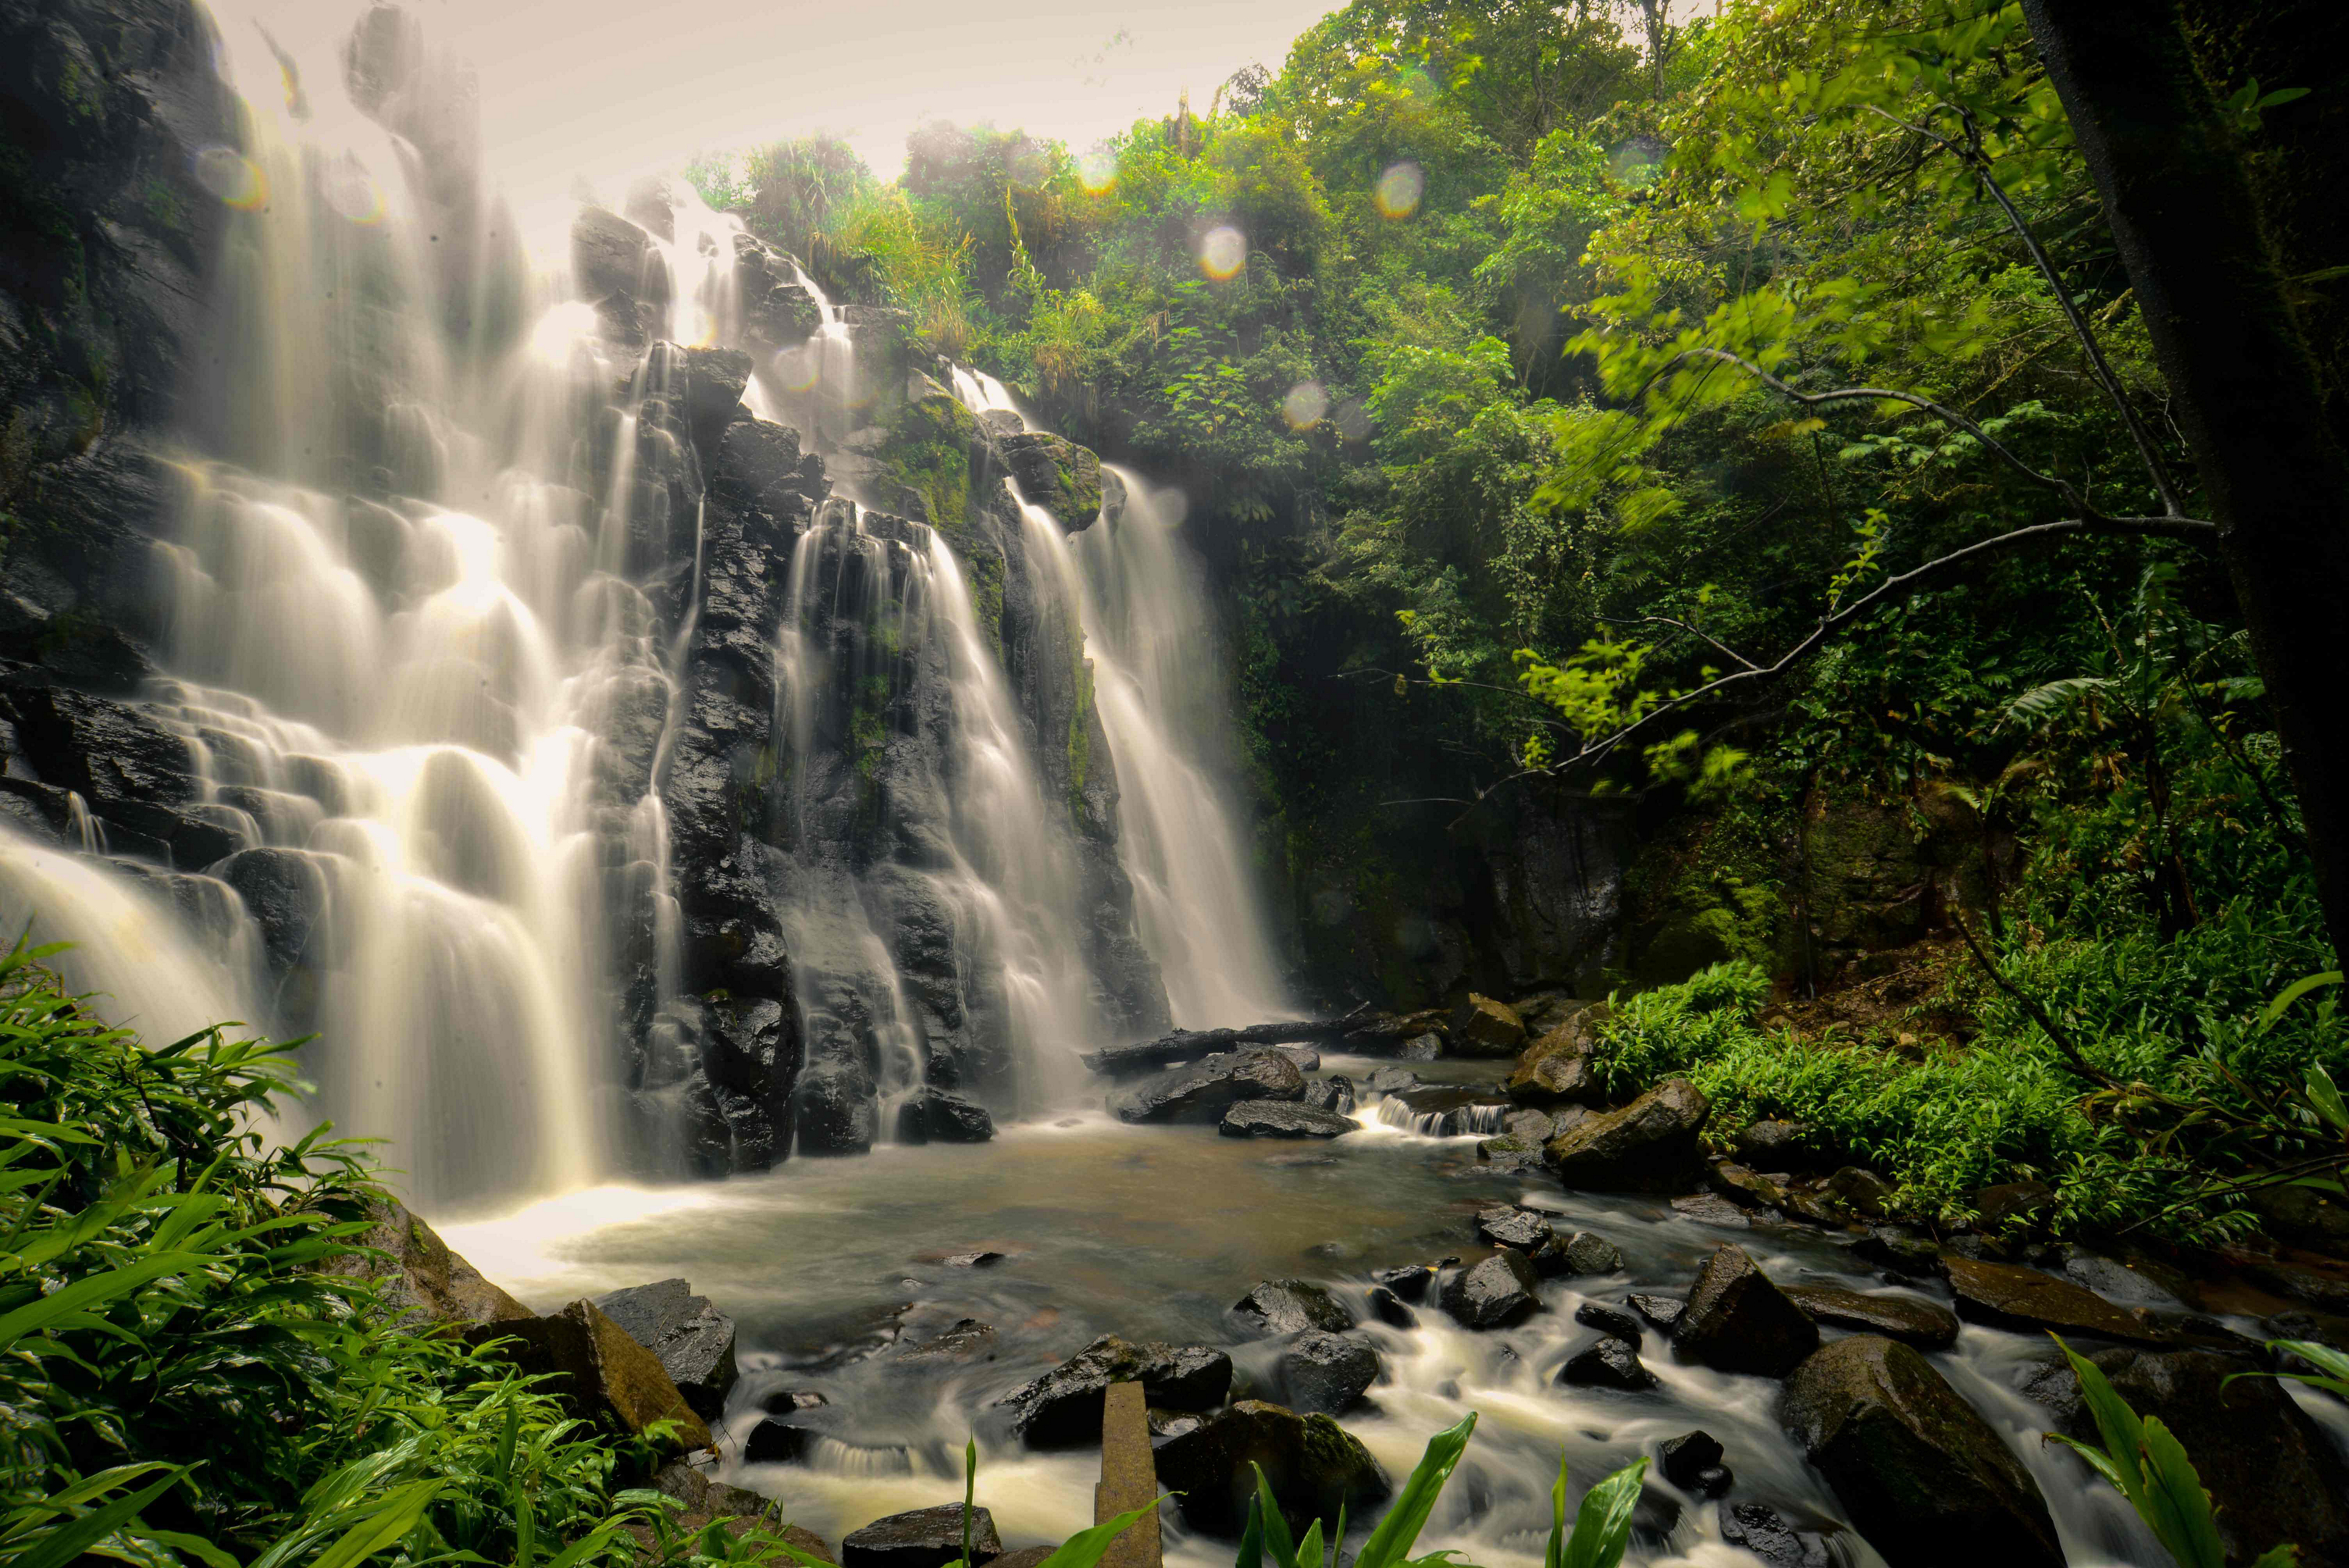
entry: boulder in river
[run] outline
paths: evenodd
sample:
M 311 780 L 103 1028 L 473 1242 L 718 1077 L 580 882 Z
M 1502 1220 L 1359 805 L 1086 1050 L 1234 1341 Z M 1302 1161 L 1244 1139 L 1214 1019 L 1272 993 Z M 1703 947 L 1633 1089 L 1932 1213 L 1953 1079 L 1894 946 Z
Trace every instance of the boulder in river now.
M 2062 1568 L 2064 1559 L 2045 1502 L 2034 1480 L 1993 1430 L 1915 1349 L 1882 1336 L 1857 1335 L 1829 1344 L 1802 1364 L 1786 1384 L 1780 1420 L 1828 1481 L 1855 1525 L 1893 1568 L 1958 1568 L 1992 1562 L 2005 1568 Z
M 1261 1282 L 1231 1308 L 1234 1313 L 1248 1324 L 1268 1334 L 1282 1334 L 1314 1329 L 1339 1334 L 1355 1327 L 1353 1316 L 1325 1287 L 1295 1278 Z
M 1534 1210 L 1497 1204 L 1481 1210 L 1476 1219 L 1476 1233 L 1480 1241 L 1522 1253 L 1537 1262 L 1546 1253 L 1560 1253 L 1560 1269 L 1563 1272 L 1563 1248 L 1549 1220 Z
M 1538 1278 L 1530 1262 L 1518 1252 L 1504 1248 L 1473 1265 L 1450 1272 L 1444 1277 L 1439 1292 L 1439 1304 L 1452 1318 L 1473 1330 L 1508 1326 L 1525 1319 L 1538 1308 Z
M 1742 1208 L 1717 1193 L 1701 1193 L 1674 1198 L 1670 1206 L 1678 1216 L 1694 1222 L 1722 1229 L 1751 1229 L 1753 1221 Z
M 957 1502 L 887 1516 L 850 1533 L 842 1539 L 841 1568 L 941 1568 L 964 1557 L 965 1506 Z M 988 1510 L 981 1506 L 971 1511 L 972 1557 L 982 1564 L 1002 1554 L 1003 1548 Z
M 1748 1552 L 1769 1568 L 1829 1568 L 1837 1560 L 1828 1548 L 1825 1536 L 1816 1531 L 1799 1530 L 1768 1504 L 1748 1500 L 1732 1503 L 1724 1501 L 1719 1505 L 1718 1522 L 1723 1541 Z
M 1471 992 L 1464 1016 L 1456 1020 L 1454 1033 L 1454 1050 L 1459 1055 L 1482 1058 L 1505 1058 L 1516 1056 L 1526 1045 L 1526 1028 L 1516 1012 L 1506 1003 Z
M 1563 1250 L 1564 1260 L 1568 1272 L 1578 1275 L 1592 1275 L 1616 1272 L 1624 1267 L 1620 1251 L 1611 1242 L 1594 1233 L 1579 1231 L 1565 1240 Z
M 1670 1482 L 1687 1490 L 1699 1490 L 1699 1480 L 1705 1472 L 1722 1465 L 1725 1452 L 1720 1442 L 1700 1428 L 1663 1441 L 1658 1450 L 1658 1469 Z
M 1013 1431 L 1031 1446 L 1044 1448 L 1081 1446 L 1101 1440 L 1104 1393 L 1112 1382 L 1141 1381 L 1151 1407 L 1175 1411 L 1205 1411 L 1221 1403 L 1229 1391 L 1233 1363 L 1226 1353 L 1207 1346 L 1177 1346 L 1161 1343 L 1131 1344 L 1114 1335 L 1103 1335 L 1076 1355 L 1015 1391 L 1000 1402 L 1014 1408 Z
M 1377 1285 L 1389 1289 L 1401 1300 L 1416 1303 L 1423 1300 L 1429 1284 L 1434 1281 L 1442 1265 L 1413 1264 L 1372 1271 L 1371 1278 Z
M 1927 1350 L 1944 1350 L 1955 1343 L 1960 1325 L 1957 1317 L 1940 1304 L 1914 1295 L 1872 1294 L 1832 1286 L 1800 1284 L 1785 1287 L 1785 1293 L 1816 1323 L 1837 1328 L 1885 1335 Z
M 1644 1333 L 1638 1319 L 1630 1314 L 1597 1302 L 1586 1302 L 1578 1307 L 1573 1314 L 1576 1322 L 1629 1342 L 1636 1347 L 1642 1343 Z
M 1308 1085 L 1302 1103 L 1314 1109 L 1350 1116 L 1355 1108 L 1356 1096 L 1351 1079 L 1344 1075 L 1331 1075 Z
M 1536 1041 L 1521 1053 L 1505 1087 L 1510 1098 L 1531 1106 L 1573 1103 L 1595 1107 L 1605 1103 L 1605 1089 L 1595 1061 L 1592 1015 L 1585 1012 Z
M 1222 1136 L 1241 1137 L 1333 1138 L 1359 1130 L 1359 1124 L 1347 1116 L 1290 1101 L 1250 1100 L 1236 1103 L 1226 1110 L 1218 1126 Z
M 1667 1334 L 1672 1333 L 1684 1314 L 1687 1303 L 1682 1299 L 1653 1294 L 1635 1293 L 1626 1298 L 1631 1306 L 1651 1324 Z
M 466 1338 L 474 1343 L 511 1337 L 504 1353 L 524 1374 L 551 1376 L 550 1386 L 576 1418 L 629 1436 L 638 1436 L 663 1419 L 676 1423 L 673 1435 L 662 1447 L 673 1452 L 706 1448 L 713 1441 L 709 1429 L 671 1379 L 657 1356 L 588 1301 L 581 1298 L 548 1316 L 484 1324 L 467 1332 Z
M 1797 1120 L 1766 1119 L 1750 1124 L 1739 1134 L 1734 1147 L 1739 1163 L 1759 1171 L 1792 1173 L 1813 1169 L 1819 1158 L 1810 1147 L 1816 1135 L 1811 1124 Z
M 1027 431 L 998 435 L 992 443 L 997 455 L 1019 484 L 1022 498 L 1047 512 L 1063 531 L 1073 534 L 1090 526 L 1100 514 L 1102 493 L 1100 462 L 1094 452 L 1050 431 Z
M 1623 1392 L 1637 1392 L 1657 1386 L 1658 1379 L 1640 1361 L 1634 1343 L 1609 1334 L 1568 1359 L 1557 1380 L 1570 1386 L 1600 1387 Z
M 868 1153 L 878 1134 L 879 1110 L 873 1081 L 860 1064 L 843 1061 L 830 1061 L 805 1069 L 793 1090 L 792 1104 L 798 1150 L 804 1155 L 843 1155 Z
M 1386 1095 L 1420 1086 L 1421 1081 L 1417 1074 L 1410 1068 L 1393 1065 L 1387 1065 L 1373 1069 L 1367 1081 L 1367 1086 L 1371 1092 Z
M 1545 1149 L 1545 1162 L 1568 1188 L 1604 1191 L 1685 1192 L 1701 1179 L 1703 1168 L 1699 1139 L 1711 1108 L 1704 1096 L 1688 1080 L 1674 1077 L 1620 1109 L 1580 1119 L 1551 1140 Z
M 1111 1094 L 1107 1104 L 1113 1115 L 1129 1123 L 1166 1122 L 1216 1122 L 1233 1103 L 1254 1100 L 1299 1101 L 1304 1097 L 1305 1078 L 1291 1060 L 1267 1049 L 1209 1055 L 1195 1063 L 1163 1071 Z
M 715 1420 L 722 1414 L 727 1392 L 738 1378 L 734 1320 L 716 1309 L 708 1297 L 692 1294 L 686 1280 L 673 1278 L 645 1285 L 626 1288 L 595 1299 L 595 1304 L 640 1344 L 652 1350 L 693 1409 L 707 1420 Z
M 2284 1541 L 2300 1546 L 2302 1563 L 2349 1563 L 2349 1468 L 2323 1428 L 2274 1380 L 2236 1376 L 2259 1369 L 2250 1358 L 2202 1350 L 2107 1347 L 2088 1356 L 2140 1417 L 2158 1417 L 2177 1437 L 2214 1502 L 2218 1527 L 2230 1563 L 2249 1563 Z M 2058 1430 L 2092 1442 L 2097 1435 L 2068 1365 L 2059 1363 L 2024 1386 L 2027 1394 L 2052 1407 Z
M 1319 1330 L 1309 1330 L 1298 1335 L 1280 1354 L 1275 1369 L 1290 1407 L 1307 1413 L 1341 1414 L 1356 1405 L 1382 1370 L 1377 1351 L 1363 1339 Z
M 1341 1507 L 1353 1519 L 1363 1519 L 1392 1490 L 1387 1477 L 1362 1444 L 1326 1415 L 1302 1415 L 1284 1407 L 1258 1401 L 1239 1401 L 1192 1428 L 1157 1442 L 1154 1460 L 1161 1487 L 1177 1492 L 1184 1519 L 1194 1528 L 1213 1535 L 1235 1537 L 1241 1532 L 1257 1484 L 1253 1465 L 1260 1467 L 1293 1532 L 1318 1517 L 1333 1528 Z
M 1743 1248 L 1724 1244 L 1702 1265 L 1673 1334 L 1675 1347 L 1692 1358 L 1721 1371 L 1783 1377 L 1818 1347 L 1818 1328 L 1800 1307 L 1766 1277 Z
M 2051 1329 L 2067 1334 L 2089 1334 L 2139 1344 L 2160 1342 L 2165 1336 L 2136 1317 L 2080 1285 L 2027 1267 L 1971 1259 L 1951 1251 L 1942 1261 L 1961 1317 L 2029 1334 Z
M 927 1085 L 908 1097 L 899 1107 L 898 1139 L 902 1143 L 923 1144 L 930 1142 L 975 1143 L 991 1141 L 996 1130 L 988 1108 L 964 1096 Z

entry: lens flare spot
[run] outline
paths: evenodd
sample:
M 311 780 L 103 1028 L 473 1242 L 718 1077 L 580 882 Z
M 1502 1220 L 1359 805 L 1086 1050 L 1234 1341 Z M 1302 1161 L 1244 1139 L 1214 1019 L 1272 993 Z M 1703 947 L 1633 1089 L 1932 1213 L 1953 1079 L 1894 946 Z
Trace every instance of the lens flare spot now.
M 786 389 L 793 392 L 803 393 L 813 390 L 822 379 L 822 367 L 816 338 L 812 338 L 799 347 L 780 351 L 772 360 L 773 372 Z
M 567 365 L 575 348 L 586 340 L 596 331 L 597 320 L 594 307 L 585 302 L 569 301 L 550 308 L 533 329 L 531 343 L 532 353 L 543 362 L 558 366 Z
M 1330 400 L 1325 388 L 1317 381 L 1306 380 L 1291 388 L 1284 399 L 1282 406 L 1284 416 L 1292 429 L 1302 431 L 1318 424 L 1328 411 Z
M 364 170 L 347 162 L 330 173 L 326 182 L 325 197 L 329 206 L 341 216 L 355 224 L 372 225 L 382 222 L 388 206 L 382 190 Z
M 1114 157 L 1107 149 L 1097 148 L 1080 156 L 1076 162 L 1076 172 L 1081 184 L 1088 192 L 1098 194 L 1110 191 L 1115 184 L 1117 164 Z
M 1404 219 L 1414 213 L 1423 195 L 1424 177 L 1421 166 L 1414 161 L 1405 161 L 1389 167 L 1377 181 L 1373 194 L 1375 205 L 1382 216 L 1391 219 Z
M 194 157 L 194 174 L 200 184 L 226 205 L 243 211 L 255 211 L 264 206 L 269 199 L 266 173 L 260 166 L 228 146 L 212 146 L 200 151 Z
M 1222 225 L 1210 230 L 1202 240 L 1199 259 L 1202 268 L 1211 278 L 1226 279 L 1236 276 L 1245 265 L 1247 248 L 1246 237 L 1237 227 Z

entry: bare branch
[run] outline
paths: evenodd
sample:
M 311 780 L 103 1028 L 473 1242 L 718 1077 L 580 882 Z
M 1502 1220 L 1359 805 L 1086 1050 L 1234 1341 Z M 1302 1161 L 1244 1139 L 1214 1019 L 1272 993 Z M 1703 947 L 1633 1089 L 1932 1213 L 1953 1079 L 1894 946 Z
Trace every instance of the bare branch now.
M 1961 145 L 1925 127 L 1907 121 L 1872 104 L 1864 106 L 1898 127 L 1939 144 L 1972 170 L 1985 191 L 1999 206 L 2046 282 L 2089 360 L 2093 371 L 2129 431 L 2168 514 L 2184 515 L 2178 494 L 2151 436 L 2128 401 L 2096 338 L 2048 256 L 2012 199 L 1995 179 L 1979 144 L 1979 133 L 1971 115 L 1962 110 L 1971 141 Z
M 1996 987 L 2016 1002 L 2054 1044 L 2075 1075 L 2107 1090 L 2121 1087 L 2116 1080 L 2087 1062 L 2066 1033 L 2061 1030 L 2041 1004 L 2008 977 L 1981 946 L 1961 913 L 1952 906 L 1949 912 L 1972 958 Z
M 1754 661 L 1689 623 L 1669 617 L 1649 615 L 1631 618 L 1600 617 L 1595 618 L 1604 623 L 1619 625 L 1661 624 L 1675 628 L 1699 639 L 1749 670 L 1761 669 Z

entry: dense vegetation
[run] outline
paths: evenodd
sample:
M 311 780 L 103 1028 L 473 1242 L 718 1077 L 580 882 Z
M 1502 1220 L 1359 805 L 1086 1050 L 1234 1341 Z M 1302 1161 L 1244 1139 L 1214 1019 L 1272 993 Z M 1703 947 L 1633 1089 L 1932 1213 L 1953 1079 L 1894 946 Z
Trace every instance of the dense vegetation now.
M 1471 836 L 1515 795 L 1623 798 L 1649 843 L 1630 886 L 1642 955 L 1615 979 L 1669 982 L 1708 962 L 1759 965 L 1708 1021 L 1669 992 L 1632 1005 L 1617 1034 L 1623 1076 L 1692 1069 L 1735 1117 L 1799 1113 L 1897 1178 L 1918 1215 L 1955 1220 L 1981 1183 L 2036 1175 L 2062 1188 L 2064 1222 L 2232 1234 L 2258 1172 L 2323 1178 L 2343 1151 L 2306 1086 L 2309 1067 L 2349 1064 L 2323 988 L 2271 1017 L 2269 1002 L 2334 961 L 2274 722 L 2106 213 L 2020 7 L 1933 0 L 1734 5 L 1682 26 L 1578 0 L 1357 0 L 1304 34 L 1279 71 L 1243 71 L 1211 103 L 1080 151 L 989 128 L 930 127 L 887 184 L 821 138 L 705 163 L 702 189 L 854 298 L 900 306 L 926 347 L 1001 374 L 1056 428 L 1182 483 L 1236 611 L 1249 760 L 1268 810 L 1267 858 L 1296 886 L 1339 866 L 1373 896 L 1403 844 Z M 1980 950 L 1908 1014 L 1841 1033 L 1762 1034 L 1750 1023 L 1763 971 L 1804 994 L 1856 976 L 1866 948 L 1935 933 Z M 1890 823 L 1924 871 L 1924 916 L 1837 945 L 1849 895 L 1813 877 L 1857 825 Z M 2244 78 L 2215 85 L 2227 127 L 2266 178 L 2282 166 L 2269 124 L 2304 112 L 2303 88 Z

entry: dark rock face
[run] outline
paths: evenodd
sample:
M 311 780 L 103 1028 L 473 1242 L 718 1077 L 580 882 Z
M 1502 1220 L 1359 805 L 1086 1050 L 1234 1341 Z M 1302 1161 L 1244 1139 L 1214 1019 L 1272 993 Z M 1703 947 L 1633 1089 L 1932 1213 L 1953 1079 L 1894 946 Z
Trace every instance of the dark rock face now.
M 594 1304 L 641 1345 L 653 1351 L 696 1413 L 713 1422 L 722 1413 L 726 1395 L 739 1376 L 735 1355 L 736 1334 L 733 1320 L 716 1309 L 708 1297 L 691 1294 L 687 1281 L 674 1278 L 646 1285 L 627 1288 L 595 1299 Z
M 1324 1288 L 1302 1280 L 1289 1279 L 1260 1282 L 1233 1306 L 1233 1312 L 1250 1324 L 1270 1334 L 1292 1334 L 1310 1329 L 1340 1334 L 1355 1326 L 1351 1314 Z
M 1722 1502 L 1718 1517 L 1723 1540 L 1748 1552 L 1771 1568 L 1828 1568 L 1833 1561 L 1823 1538 L 1816 1532 L 1798 1531 L 1771 1507 L 1755 1501 Z
M 807 1427 L 787 1421 L 770 1418 L 759 1422 L 743 1440 L 741 1451 L 744 1461 L 755 1464 L 803 1464 L 812 1453 L 818 1433 Z
M 1505 1249 L 1469 1267 L 1452 1271 L 1444 1276 L 1438 1297 L 1440 1306 L 1456 1321 L 1473 1329 L 1502 1328 L 1521 1321 L 1539 1308 L 1537 1276 L 1531 1263 L 1519 1252 Z
M 1256 1485 L 1254 1466 L 1259 1466 L 1293 1532 L 1318 1517 L 1332 1529 L 1341 1507 L 1352 1517 L 1361 1517 L 1392 1490 L 1385 1474 L 1361 1443 L 1325 1415 L 1305 1415 L 1259 1401 L 1240 1401 L 1191 1429 L 1157 1442 L 1154 1457 L 1161 1486 L 1180 1493 L 1180 1509 L 1187 1523 L 1209 1534 L 1235 1538 L 1241 1531 Z
M 1589 1116 L 1563 1131 L 1546 1147 L 1544 1160 L 1568 1188 L 1606 1191 L 1682 1192 L 1697 1185 L 1702 1168 L 1698 1139 L 1711 1109 L 1703 1095 L 1684 1079 L 1671 1079 L 1618 1111 Z
M 2092 1334 L 2135 1343 L 2156 1343 L 2162 1336 L 2127 1313 L 2077 1284 L 2025 1267 L 1973 1260 L 1951 1252 L 1943 1260 L 1960 1314 L 1970 1319 L 2028 1332 L 2051 1329 L 2068 1334 Z
M 1355 1108 L 1356 1096 L 1351 1079 L 1342 1075 L 1332 1075 L 1328 1077 L 1308 1084 L 1303 1103 L 1311 1108 L 1350 1117 Z
M 1375 1348 L 1361 1339 L 1319 1330 L 1308 1330 L 1282 1350 L 1275 1369 L 1291 1408 L 1306 1413 L 1341 1414 L 1353 1407 L 1381 1374 L 1381 1362 Z
M 1102 509 L 1102 483 L 1099 459 L 1092 452 L 1049 432 L 1035 431 L 996 435 L 992 443 L 995 454 L 1019 485 L 1025 499 L 1048 512 L 1065 532 L 1076 533 L 1091 525 Z
M 1784 1377 L 1818 1346 L 1818 1332 L 1811 1319 L 1767 1278 L 1741 1248 L 1726 1244 L 1701 1267 L 1685 1309 L 1673 1331 L 1675 1347 L 1692 1358 L 1723 1371 Z
M 965 1506 L 957 1502 L 887 1516 L 846 1535 L 842 1540 L 841 1568 L 940 1568 L 964 1557 Z M 988 1511 L 981 1507 L 970 1510 L 971 1555 L 978 1564 L 1002 1555 L 1002 1545 Z
M 1400 1300 L 1417 1303 L 1423 1299 L 1428 1286 L 1437 1276 L 1436 1267 L 1422 1264 L 1413 1264 L 1373 1271 L 1371 1278 L 1379 1286 L 1391 1290 Z
M 640 1435 L 656 1422 L 668 1419 L 678 1424 L 671 1442 L 676 1452 L 708 1447 L 712 1439 L 702 1419 L 688 1404 L 656 1355 L 588 1302 L 581 1299 L 549 1316 L 487 1323 L 468 1331 L 465 1337 L 473 1344 L 504 1337 L 517 1341 L 504 1352 L 526 1375 L 553 1376 L 550 1387 L 563 1397 L 573 1417 L 622 1435 Z
M 2228 1377 L 2255 1369 L 2250 1358 L 2199 1350 L 2107 1348 L 2089 1357 L 2140 1417 L 2158 1417 L 2178 1438 L 2215 1503 L 2217 1525 L 2230 1563 L 2249 1563 L 2282 1542 L 2299 1545 L 2303 1563 L 2349 1561 L 2349 1467 L 2318 1423 L 2271 1379 Z M 2097 1435 L 2068 1366 L 2058 1365 L 2025 1390 L 2053 1407 L 2061 1431 L 2094 1442 Z
M 260 929 L 272 973 L 280 978 L 306 964 L 331 962 L 336 950 L 332 892 L 325 872 L 314 858 L 303 851 L 265 847 L 240 851 L 220 863 L 217 875 L 239 894 Z
M 1917 1297 L 1869 1294 L 1834 1287 L 1800 1284 L 1785 1287 L 1784 1293 L 1817 1323 L 1835 1327 L 1884 1335 L 1923 1349 L 1944 1350 L 1955 1342 L 1959 1328 L 1957 1317 L 1938 1304 Z
M 1130 1122 L 1216 1121 L 1232 1104 L 1245 1100 L 1302 1100 L 1305 1080 L 1293 1063 L 1275 1052 L 1260 1050 L 1209 1056 L 1195 1064 L 1166 1070 L 1111 1095 L 1108 1108 L 1122 1120 Z
M 1682 1299 L 1651 1294 L 1633 1294 L 1627 1298 L 1635 1310 L 1651 1324 L 1668 1334 L 1673 1333 L 1686 1311 L 1687 1303 Z
M 1630 1314 L 1598 1303 L 1586 1302 L 1576 1309 L 1574 1315 L 1576 1322 L 1628 1342 L 1635 1347 L 1642 1344 L 1643 1333 L 1639 1321 Z
M 1580 1275 L 1590 1275 L 1614 1272 L 1622 1269 L 1623 1262 L 1619 1250 L 1605 1239 L 1590 1232 L 1577 1232 L 1566 1240 L 1563 1250 L 1564 1260 L 1568 1272 Z
M 1206 1411 L 1221 1403 L 1229 1390 L 1233 1364 L 1225 1353 L 1204 1346 L 1174 1346 L 1161 1343 L 1131 1344 L 1109 1334 L 1094 1341 L 1077 1355 L 1014 1392 L 1002 1402 L 1014 1409 L 1014 1431 L 1033 1447 L 1047 1448 L 1076 1446 L 1101 1440 L 1103 1394 L 1112 1382 L 1140 1381 L 1151 1407 L 1175 1411 Z
M 931 1142 L 976 1143 L 990 1141 L 996 1132 L 989 1111 L 971 1099 L 939 1089 L 926 1087 L 917 1091 L 900 1106 L 897 1136 L 900 1142 L 917 1144 Z
M 1637 1392 L 1656 1386 L 1658 1380 L 1640 1360 L 1635 1344 L 1609 1334 L 1569 1358 L 1560 1372 L 1559 1381 L 1568 1385 L 1606 1388 L 1625 1392 Z
M 572 231 L 572 266 L 583 294 L 595 305 L 607 334 L 623 348 L 641 348 L 665 331 L 671 284 L 665 263 L 646 231 L 628 220 L 601 208 L 584 207 Z
M 1225 1112 L 1218 1127 L 1221 1135 L 1238 1137 L 1332 1138 L 1358 1130 L 1358 1124 L 1347 1116 L 1298 1103 L 1269 1100 L 1247 1100 L 1234 1105 Z
M 1889 1339 L 1861 1335 L 1838 1341 L 1816 1352 L 1787 1382 L 1780 1419 L 1826 1478 L 1855 1524 L 1894 1568 L 1939 1568 L 1987 1562 L 2057 1568 L 2064 1562 L 2045 1503 L 2030 1475 L 1992 1430 L 1914 1349 Z
M 804 1155 L 837 1155 L 867 1153 L 877 1137 L 879 1113 L 874 1086 L 860 1064 L 846 1060 L 819 1064 L 802 1075 L 793 1095 L 792 1106 L 798 1149 Z
M 1659 1448 L 1659 1468 L 1669 1481 L 1686 1490 L 1698 1490 L 1699 1478 L 1706 1471 L 1720 1466 L 1725 1455 L 1722 1444 L 1701 1428 L 1664 1441 Z

